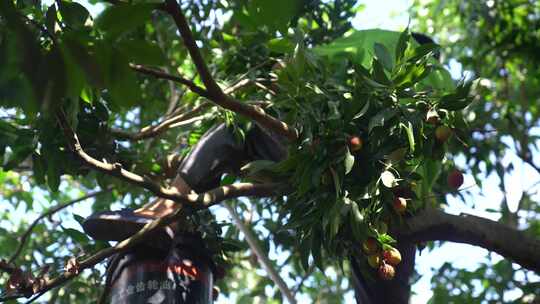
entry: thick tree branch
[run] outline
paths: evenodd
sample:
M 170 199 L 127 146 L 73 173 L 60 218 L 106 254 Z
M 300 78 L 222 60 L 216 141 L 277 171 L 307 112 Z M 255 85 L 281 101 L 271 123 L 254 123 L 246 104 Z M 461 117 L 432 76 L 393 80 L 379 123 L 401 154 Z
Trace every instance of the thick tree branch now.
M 289 126 L 285 123 L 267 114 L 259 107 L 243 103 L 225 94 L 221 89 L 212 76 L 201 54 L 185 17 L 179 4 L 174 0 L 166 0 L 164 8 L 172 17 L 175 22 L 186 47 L 206 88 L 208 94 L 207 98 L 226 109 L 230 110 L 251 119 L 255 121 L 264 127 L 277 133 L 294 142 L 298 137 L 297 131 Z
M 195 40 L 180 6 L 176 0 L 165 0 L 165 10 L 173 17 L 181 36 L 187 49 L 206 88 L 212 96 L 216 96 L 223 95 L 223 92 L 212 76 L 199 50 Z
M 17 258 L 22 251 L 24 247 L 26 241 L 30 235 L 35 226 L 43 219 L 70 206 L 88 199 L 110 191 L 112 189 L 110 188 L 90 193 L 86 195 L 63 204 L 61 204 L 45 212 L 35 219 L 27 229 L 22 235 L 20 239 L 18 247 L 8 261 L 9 264 L 13 263 Z
M 497 253 L 519 264 L 524 267 L 535 271 L 540 272 L 540 240 L 532 237 L 523 232 L 498 222 L 483 218 L 471 215 L 452 215 L 436 209 L 429 208 L 422 211 L 416 215 L 406 220 L 404 226 L 399 232 L 399 237 L 408 240 L 417 242 L 437 240 L 450 241 L 475 245 Z
M 182 194 L 174 188 L 164 187 L 148 178 L 144 177 L 122 168 L 121 164 L 117 163 L 112 164 L 100 161 L 87 154 L 83 149 L 76 135 L 69 125 L 63 113 L 59 114 L 58 119 L 71 149 L 85 164 L 96 170 L 121 179 L 133 185 L 141 187 L 150 191 L 157 196 L 174 201 L 183 205 L 191 207 L 195 210 L 206 209 L 226 199 L 243 196 L 264 197 L 283 194 L 284 187 L 279 183 L 256 184 L 248 183 L 238 183 L 217 188 L 202 194 Z
M 211 105 L 208 103 L 203 103 L 200 105 L 195 107 L 191 110 L 185 113 L 179 114 L 173 117 L 166 119 L 158 124 L 153 126 L 148 126 L 143 128 L 138 132 L 129 132 L 118 129 L 111 129 L 111 132 L 116 138 L 130 140 L 134 141 L 152 138 L 161 134 L 170 129 L 183 125 L 189 124 L 202 119 L 205 116 L 194 116 L 207 108 Z

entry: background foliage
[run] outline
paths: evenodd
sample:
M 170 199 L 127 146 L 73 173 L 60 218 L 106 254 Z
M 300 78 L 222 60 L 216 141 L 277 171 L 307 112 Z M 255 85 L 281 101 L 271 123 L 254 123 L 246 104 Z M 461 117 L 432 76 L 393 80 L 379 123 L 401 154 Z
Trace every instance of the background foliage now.
M 475 89 L 475 102 L 465 109 L 464 115 L 470 126 L 467 144 L 470 148 L 453 147 L 455 157 L 465 161 L 465 165 L 480 187 L 487 178 L 494 176 L 503 195 L 500 205 L 496 201 L 490 211 L 498 215 L 500 221 L 527 231 L 532 235 L 539 236 L 538 214 L 539 210 L 537 181 L 539 177 L 538 149 L 539 105 L 540 97 L 538 89 L 539 74 L 538 39 L 540 35 L 539 3 L 535 1 L 491 1 L 475 2 L 447 1 L 420 1 L 414 1 L 412 8 L 414 22 L 420 31 L 432 34 L 443 47 L 442 51 L 444 63 L 460 63 L 463 72 L 479 79 L 479 85 Z M 539 293 L 538 278 L 533 277 L 517 265 L 504 261 L 494 263 L 488 262 L 475 271 L 471 272 L 446 264 L 433 279 L 434 293 L 433 303 L 450 301 L 461 302 L 476 302 L 487 301 L 521 303 L 534 301 L 531 295 Z M 518 205 L 509 203 L 508 192 L 517 190 L 508 188 L 510 179 L 519 173 L 535 187 L 521 186 Z M 483 288 L 474 287 L 472 281 L 481 284 Z M 474 204 L 474 200 L 465 199 L 466 204 Z M 457 287 L 463 284 L 470 285 L 465 288 Z M 509 296 L 511 290 L 516 296 Z

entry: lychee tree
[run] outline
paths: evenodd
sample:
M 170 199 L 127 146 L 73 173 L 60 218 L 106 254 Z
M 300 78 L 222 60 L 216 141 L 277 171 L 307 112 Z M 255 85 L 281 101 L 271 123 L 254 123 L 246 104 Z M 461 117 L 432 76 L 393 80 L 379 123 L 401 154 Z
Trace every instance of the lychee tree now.
M 151 230 L 180 219 L 199 232 L 219 265 L 227 265 L 229 279 L 218 282 L 224 294 L 236 289 L 246 279 L 258 281 L 249 292 L 240 291 L 239 302 L 258 296 L 294 302 L 295 293 L 306 293 L 314 298 L 340 302 L 343 277 L 348 277 L 359 303 L 408 303 L 416 248 L 430 241 L 455 241 L 481 246 L 535 272 L 540 269 L 540 242 L 535 237 L 507 225 L 470 215 L 458 216 L 445 213 L 441 207 L 445 194 L 460 194 L 463 176 L 448 154 L 470 149 L 470 123 L 463 114 L 479 92 L 472 80 L 454 82 L 435 56 L 441 47 L 417 37 L 407 29 L 400 33 L 380 30 L 352 31 L 349 21 L 357 8 L 355 1 L 185 1 L 95 1 L 106 5 L 100 16 L 92 16 L 80 2 L 60 0 L 53 3 L 8 0 L 0 2 L 0 137 L 2 198 L 11 203 L 2 220 L 0 242 L 1 268 L 5 273 L 3 299 L 38 297 L 47 292 L 54 303 L 70 303 L 100 298 L 102 283 L 100 264 L 110 256 L 145 240 L 145 232 L 116 245 L 92 241 L 79 230 L 65 225 L 82 221 L 81 210 L 72 205 L 94 197 L 93 212 L 120 206 L 137 207 L 155 196 L 171 199 L 192 212 L 187 217 L 180 211 L 154 221 Z M 241 143 L 256 124 L 281 139 L 288 152 L 283 161 L 255 160 L 221 177 L 221 186 L 204 193 L 184 195 L 166 188 L 182 159 L 209 128 L 224 122 Z M 241 269 L 260 267 L 261 262 L 267 271 L 288 275 L 297 286 L 283 286 L 284 282 Z M 246 217 L 233 224 L 214 219 L 220 203 Z M 320 286 L 328 285 L 324 274 L 330 270 L 339 272 L 333 289 L 313 291 L 305 282 Z M 12 215 L 23 210 L 44 213 L 36 222 Z M 269 252 L 280 253 L 281 265 L 268 259 Z M 265 241 L 250 241 L 248 228 Z M 264 288 L 276 284 L 280 290 L 270 295 Z M 248 246 L 239 235 L 239 228 L 246 236 Z M 89 193 L 75 200 L 78 193 Z

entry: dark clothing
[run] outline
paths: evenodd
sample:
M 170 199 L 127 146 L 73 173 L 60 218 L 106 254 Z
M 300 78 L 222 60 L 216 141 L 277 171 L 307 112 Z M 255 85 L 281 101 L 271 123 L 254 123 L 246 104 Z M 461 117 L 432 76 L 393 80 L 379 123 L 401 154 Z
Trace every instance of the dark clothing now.
M 174 247 L 169 251 L 158 250 L 152 247 L 138 246 L 125 255 L 115 255 L 110 262 L 108 272 L 108 279 L 111 287 L 110 298 L 112 304 L 137 304 L 141 303 L 160 304 L 201 304 L 212 303 L 212 295 L 213 279 L 210 260 L 202 251 L 203 246 L 201 241 L 190 240 Z M 193 244 L 197 244 L 196 248 Z
M 286 149 L 278 137 L 261 128 L 256 126 L 247 132 L 245 142 L 241 143 L 235 137 L 232 131 L 223 124 L 213 127 L 213 128 L 206 132 L 186 158 L 182 162 L 178 171 L 179 175 L 198 193 L 207 191 L 219 186 L 220 180 L 223 173 L 228 172 L 237 172 L 244 163 L 255 160 L 267 160 L 278 161 L 283 160 L 286 156 Z
M 154 247 L 139 246 L 124 255 L 117 255 L 112 258 L 108 268 L 108 274 L 111 284 L 111 304 L 145 303 L 181 304 L 186 303 L 200 304 L 212 303 L 212 263 L 208 258 L 204 258 L 204 246 L 201 241 L 197 246 L 185 247 L 194 244 L 192 240 L 173 247 L 168 252 Z M 276 137 L 258 127 L 254 127 L 248 132 L 244 143 L 240 143 L 229 128 L 222 124 L 207 131 L 186 158 L 181 162 L 178 172 L 188 185 L 197 192 L 204 192 L 219 186 L 222 174 L 226 172 L 237 172 L 244 163 L 260 159 L 279 161 L 286 157 L 286 151 L 284 147 Z M 89 229 L 97 225 L 92 226 L 88 224 Z

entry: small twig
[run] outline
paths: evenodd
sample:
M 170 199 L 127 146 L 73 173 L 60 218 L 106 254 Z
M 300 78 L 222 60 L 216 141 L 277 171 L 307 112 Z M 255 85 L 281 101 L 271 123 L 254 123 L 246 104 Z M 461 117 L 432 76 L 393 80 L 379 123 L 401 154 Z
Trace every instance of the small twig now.
M 289 303 L 293 304 L 297 303 L 291 291 L 283 280 L 274 268 L 271 262 L 258 243 L 259 241 L 253 233 L 243 222 L 239 216 L 233 208 L 229 204 L 225 203 L 223 205 L 228 211 L 231 216 L 232 217 L 236 227 L 243 233 L 248 244 L 250 248 L 255 254 L 270 277 L 273 282 L 277 285 L 281 292 L 287 299 Z
M 166 131 L 179 126 L 188 124 L 199 120 L 204 116 L 193 117 L 198 113 L 208 108 L 212 104 L 206 103 L 202 103 L 191 110 L 185 113 L 179 114 L 163 121 L 156 125 L 152 126 L 148 126 L 143 128 L 139 131 L 134 133 L 125 131 L 118 129 L 111 129 L 111 132 L 116 138 L 136 141 L 145 139 L 152 138 L 161 134 Z
M 36 225 L 43 219 L 70 206 L 101 194 L 111 191 L 112 188 L 108 188 L 103 190 L 90 193 L 86 195 L 63 204 L 61 204 L 45 212 L 35 219 L 23 234 L 20 238 L 19 244 L 17 248 L 13 254 L 8 261 L 8 264 L 14 263 L 20 253 L 21 253 L 28 238 L 31 234 Z
M 307 272 L 304 275 L 301 279 L 301 280 L 296 286 L 293 292 L 296 293 L 298 293 L 302 287 L 305 281 L 312 273 L 314 269 L 314 267 L 315 266 L 311 265 Z
M 526 157 L 520 157 L 523 161 L 529 165 L 534 169 L 540 174 L 540 166 L 537 165 L 533 162 L 532 158 Z
M 451 192 L 438 194 L 434 194 L 425 196 L 421 199 L 425 200 L 431 198 L 439 198 L 443 197 L 447 194 L 451 194 L 456 193 L 463 192 L 470 189 L 477 187 L 478 187 L 478 184 L 474 183 L 473 185 L 470 185 Z
M 224 90 L 224 93 L 227 94 L 231 94 L 246 86 L 250 84 L 252 82 L 248 79 L 243 79 L 239 81 L 230 86 Z
M 157 78 L 164 79 L 176 82 L 184 85 L 188 87 L 192 91 L 203 97 L 209 98 L 210 96 L 207 90 L 199 86 L 192 81 L 186 78 L 179 76 L 175 76 L 167 73 L 160 70 L 149 68 L 141 65 L 135 64 L 130 63 L 130 67 L 134 70 L 140 73 L 146 74 Z
M 24 303 L 26 304 L 30 304 L 34 302 L 39 298 L 44 295 L 47 291 L 43 291 L 37 294 L 26 302 Z

